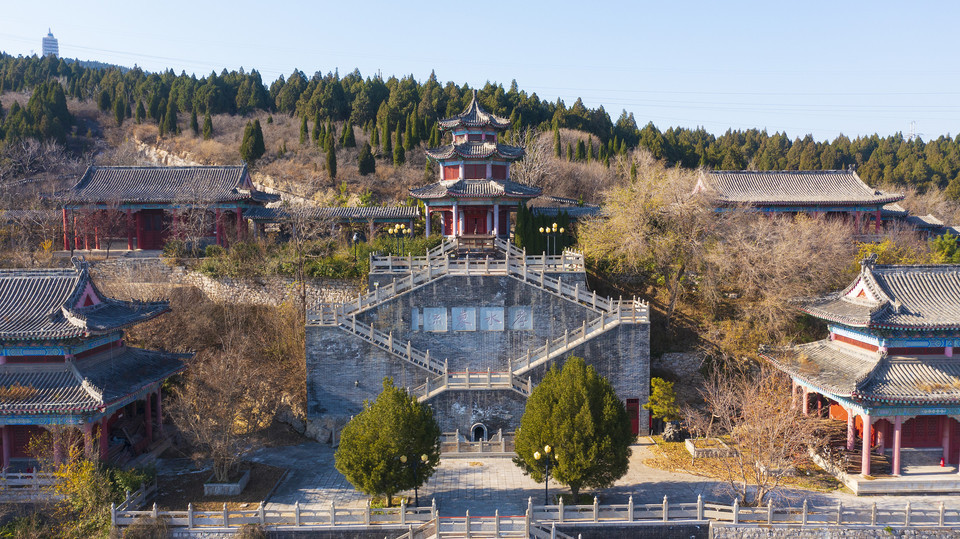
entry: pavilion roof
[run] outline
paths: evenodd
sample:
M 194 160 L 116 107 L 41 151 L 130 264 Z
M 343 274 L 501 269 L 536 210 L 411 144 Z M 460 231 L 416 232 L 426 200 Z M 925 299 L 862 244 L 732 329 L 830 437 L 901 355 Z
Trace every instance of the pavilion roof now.
M 176 167 L 136 166 L 90 166 L 72 188 L 56 196 L 68 203 L 165 203 L 178 202 L 192 204 L 248 201 L 259 203 L 279 201 L 279 195 L 265 193 L 254 188 L 246 166 L 180 166 Z
M 864 205 L 883 205 L 902 200 L 904 195 L 879 191 L 867 186 L 854 171 L 843 170 L 827 170 L 823 171 L 712 171 L 701 175 L 696 189 L 714 197 L 717 202 L 728 205 L 772 206 Z
M 889 356 L 876 352 L 870 352 L 846 344 L 825 340 L 807 344 L 772 350 L 761 350 L 762 354 L 784 372 L 822 392 L 834 395 L 872 403 L 913 404 L 960 402 L 960 362 L 944 356 Z
M 483 159 L 494 157 L 512 161 L 524 157 L 524 150 L 519 147 L 487 141 L 474 141 L 447 145 L 426 150 L 427 156 L 436 160 L 446 160 L 456 156 L 465 159 Z
M 0 270 L 0 341 L 33 340 L 59 340 L 108 333 L 148 320 L 169 310 L 168 302 L 138 302 L 122 301 L 104 296 L 97 288 L 90 278 L 86 262 L 75 261 L 75 267 L 70 269 L 10 269 Z M 97 300 L 91 302 L 90 294 Z
M 466 179 L 464 180 L 448 180 L 435 183 L 410 191 L 411 196 L 420 199 L 458 198 L 498 198 L 502 197 L 519 198 L 535 198 L 541 194 L 541 189 L 508 180 L 478 179 Z
M 509 120 L 487 112 L 481 107 L 477 98 L 477 91 L 473 90 L 472 98 L 470 103 L 463 112 L 456 116 L 449 118 L 439 120 L 438 123 L 441 129 L 447 130 L 459 127 L 481 127 L 490 126 L 500 129 L 507 129 L 510 125 Z
M 135 397 L 137 392 L 151 384 L 161 381 L 185 368 L 182 355 L 126 347 L 120 350 L 112 350 L 91 358 L 63 363 L 19 364 L 0 365 L 0 414 L 84 413 L 96 411 Z
M 840 292 L 814 299 L 802 307 L 803 311 L 822 319 L 854 327 L 894 329 L 960 330 L 960 265 L 875 265 L 872 258 L 862 262 L 860 275 L 852 284 Z

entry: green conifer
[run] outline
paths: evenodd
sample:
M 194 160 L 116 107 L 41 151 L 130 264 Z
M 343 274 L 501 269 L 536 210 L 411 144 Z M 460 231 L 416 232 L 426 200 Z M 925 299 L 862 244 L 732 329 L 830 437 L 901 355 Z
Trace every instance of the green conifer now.
M 396 133 L 396 139 L 393 152 L 393 162 L 395 167 L 401 167 L 405 162 L 405 153 L 404 148 L 402 143 L 402 139 L 401 130 L 398 128 L 395 133 Z
M 190 127 L 192 131 L 195 136 L 199 136 L 200 132 L 200 129 L 196 112 L 196 108 L 191 111 L 190 122 Z
M 342 139 L 342 146 L 346 148 L 352 148 L 356 147 L 356 142 L 353 125 L 348 121 L 344 126 L 344 133 Z
M 403 140 L 403 146 L 405 150 L 410 150 L 414 147 L 414 143 L 413 138 L 414 138 L 413 131 L 413 122 L 407 121 L 405 133 Z
M 145 108 L 142 101 L 138 101 L 138 105 L 136 109 L 135 116 L 135 122 L 141 125 L 146 115 Z
M 337 170 L 337 164 L 335 144 L 333 134 L 326 136 L 326 166 L 331 179 L 336 178 Z
M 554 151 L 555 157 L 560 158 L 562 157 L 562 148 L 560 135 L 559 130 L 555 125 L 553 129 L 553 133 Z
M 205 114 L 202 131 L 204 141 L 205 140 L 211 140 L 213 137 L 213 133 L 212 120 L 209 112 L 206 112 Z
M 372 143 L 372 147 L 378 148 L 381 146 L 380 135 L 379 127 L 375 125 L 373 127 L 373 132 L 371 137 L 373 142 Z
M 574 160 L 574 151 L 572 143 L 568 143 L 567 146 L 567 160 L 571 162 Z
M 114 114 L 116 122 L 118 127 L 121 126 L 126 116 L 125 110 L 126 106 L 121 95 L 114 103 Z
M 299 138 L 299 143 L 301 146 L 305 144 L 306 140 L 309 135 L 309 130 L 306 115 L 303 115 L 301 119 Z
M 384 145 L 383 152 L 386 158 L 389 159 L 393 154 L 393 143 L 391 133 L 389 129 L 389 122 L 385 122 L 384 127 L 382 131 L 383 137 L 382 137 Z
M 369 143 L 364 143 L 358 155 L 358 171 L 361 176 L 367 175 L 375 172 L 376 168 L 376 162 L 371 150 L 371 147 Z
M 166 112 L 163 119 L 163 131 L 168 134 L 175 135 L 179 133 L 178 121 L 177 120 L 178 110 L 175 98 L 168 101 Z
M 314 123 L 313 128 L 311 133 L 311 137 L 314 143 L 323 145 L 319 141 L 321 133 L 322 125 L 320 116 L 318 111 L 314 118 Z

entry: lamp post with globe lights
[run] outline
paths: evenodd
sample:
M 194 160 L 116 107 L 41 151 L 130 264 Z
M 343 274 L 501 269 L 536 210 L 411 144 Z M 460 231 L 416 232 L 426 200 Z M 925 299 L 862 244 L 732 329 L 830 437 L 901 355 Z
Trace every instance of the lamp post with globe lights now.
M 557 249 L 557 235 L 566 232 L 563 227 L 558 227 L 557 223 L 552 223 L 552 226 L 542 227 L 539 228 L 539 232 L 545 236 L 547 247 L 547 252 L 549 255 L 553 255 Z M 553 241 L 553 247 L 551 250 L 551 238 Z
M 549 495 L 548 486 L 551 462 L 551 461 L 557 457 L 551 454 L 553 448 L 548 444 L 544 446 L 542 455 L 539 451 L 534 451 L 534 459 L 538 462 L 544 461 L 545 473 L 544 477 L 545 483 L 545 498 L 544 505 L 548 505 Z
M 421 463 L 426 464 L 429 459 L 428 455 L 422 453 L 419 458 L 410 459 L 405 455 L 400 455 L 400 460 L 402 464 L 407 464 L 408 460 L 413 468 L 415 485 L 415 507 L 419 507 L 418 491 L 419 483 L 419 476 L 418 471 Z
M 387 233 L 396 240 L 396 246 L 398 255 L 402 255 L 403 240 L 407 234 L 411 232 L 411 229 L 407 228 L 406 225 L 401 223 L 393 226 L 387 230 Z

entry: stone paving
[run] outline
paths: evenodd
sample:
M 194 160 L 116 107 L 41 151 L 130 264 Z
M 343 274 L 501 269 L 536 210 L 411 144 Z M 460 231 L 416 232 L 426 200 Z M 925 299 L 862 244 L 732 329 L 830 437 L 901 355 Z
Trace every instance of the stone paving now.
M 496 457 L 471 458 L 443 458 L 436 473 L 419 492 L 421 506 L 429 505 L 431 499 L 435 499 L 442 515 L 463 515 L 468 508 L 472 515 L 493 515 L 498 508 L 501 515 L 522 515 L 530 496 L 536 505 L 543 503 L 544 485 L 533 481 L 518 469 L 510 458 Z M 268 501 L 268 508 L 278 508 L 296 503 L 329 505 L 331 501 L 342 507 L 363 507 L 368 497 L 356 491 L 334 467 L 333 450 L 329 445 L 311 442 L 295 446 L 265 448 L 254 453 L 250 460 L 288 468 L 290 472 Z M 721 481 L 685 474 L 665 471 L 644 466 L 643 460 L 650 457 L 651 441 L 642 437 L 634 447 L 629 472 L 612 487 L 603 491 L 600 496 L 601 503 L 626 503 L 628 496 L 633 495 L 635 503 L 661 503 L 664 495 L 677 502 L 694 502 L 699 494 L 706 500 L 729 503 L 731 499 Z M 902 508 L 909 500 L 915 507 L 934 506 L 942 501 L 950 508 L 960 508 L 960 497 L 954 495 L 858 497 L 842 492 L 824 493 L 786 489 L 774 503 L 778 505 L 800 505 L 804 497 L 815 506 L 836 506 L 840 501 L 846 506 L 868 506 L 875 502 L 881 507 Z M 550 493 L 559 492 L 551 482 Z

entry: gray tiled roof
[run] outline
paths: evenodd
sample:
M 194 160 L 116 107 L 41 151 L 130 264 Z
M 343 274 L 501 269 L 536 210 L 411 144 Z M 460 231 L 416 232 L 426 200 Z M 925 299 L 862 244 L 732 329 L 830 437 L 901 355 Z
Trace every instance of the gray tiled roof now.
M 882 217 L 905 217 L 909 215 L 909 211 L 904 208 L 896 203 L 890 203 L 885 205 L 881 209 L 881 213 Z
M 40 364 L 12 364 L 0 365 L 0 387 L 5 389 L 0 399 L 0 414 L 73 413 L 91 412 L 129 397 L 148 385 L 162 380 L 182 370 L 184 366 L 181 355 L 130 348 L 103 353 L 98 356 L 70 363 Z
M 906 222 L 919 229 L 940 229 L 944 227 L 944 223 L 932 214 L 929 214 L 925 216 L 910 215 L 906 217 Z
M 524 150 L 519 147 L 487 141 L 476 141 L 472 142 L 464 142 L 457 144 L 451 144 L 437 148 L 427 149 L 426 155 L 437 160 L 444 160 L 457 156 L 466 159 L 484 159 L 492 157 L 496 157 L 507 160 L 515 160 L 524 157 Z
M 325 207 L 311 208 L 310 211 L 319 219 L 357 220 L 378 219 L 414 219 L 419 217 L 419 208 L 415 206 L 377 207 Z M 289 214 L 282 208 L 278 207 L 265 208 L 255 207 L 244 211 L 244 217 L 255 220 L 283 221 L 289 218 Z
M 856 391 L 858 382 L 868 377 L 880 360 L 880 355 L 828 340 L 822 340 L 812 343 L 777 349 L 762 349 L 761 353 L 785 372 L 807 382 L 814 387 L 839 396 L 850 396 Z
M 490 126 L 500 129 L 505 129 L 510 126 L 509 120 L 492 114 L 487 112 L 480 107 L 477 97 L 477 91 L 474 90 L 471 102 L 464 111 L 455 117 L 439 120 L 438 124 L 443 129 L 451 129 L 457 127 L 481 127 Z
M 786 373 L 824 392 L 861 401 L 884 403 L 904 403 L 911 404 L 960 402 L 960 362 L 947 357 L 891 357 L 858 349 L 849 345 L 824 340 L 813 343 L 775 350 L 762 350 L 762 354 Z
M 831 170 L 827 171 L 714 171 L 701 175 L 699 188 L 716 197 L 718 202 L 729 204 L 768 205 L 841 205 L 886 204 L 904 199 L 904 195 L 882 192 L 869 187 L 853 171 Z
M 85 263 L 77 263 L 78 267 L 70 269 L 14 269 L 0 270 L 0 341 L 25 340 L 64 339 L 109 332 L 142 322 L 168 311 L 168 304 L 164 302 L 125 302 L 103 296 L 92 282 Z M 77 307 L 89 283 L 100 304 L 85 307 Z
M 529 208 L 534 215 L 551 216 L 557 216 L 562 212 L 567 214 L 571 218 L 576 219 L 601 215 L 602 209 L 595 206 L 571 206 L 551 207 L 537 206 Z
M 432 184 L 410 191 L 411 196 L 420 199 L 430 199 L 451 197 L 456 198 L 484 198 L 499 197 L 534 198 L 542 194 L 540 189 L 508 180 L 476 179 L 461 180 L 445 181 Z
M 875 265 L 865 260 L 859 278 L 841 292 L 813 300 L 802 308 L 805 312 L 823 319 L 857 327 L 960 329 L 960 265 Z M 877 301 L 872 301 L 868 298 L 845 298 L 847 294 L 862 281 Z
M 204 166 L 162 167 L 90 166 L 72 189 L 60 194 L 58 198 L 70 203 L 108 203 L 112 202 L 155 203 L 168 202 L 205 203 L 243 201 L 268 202 L 279 200 L 279 196 L 258 191 L 253 187 L 245 166 Z

